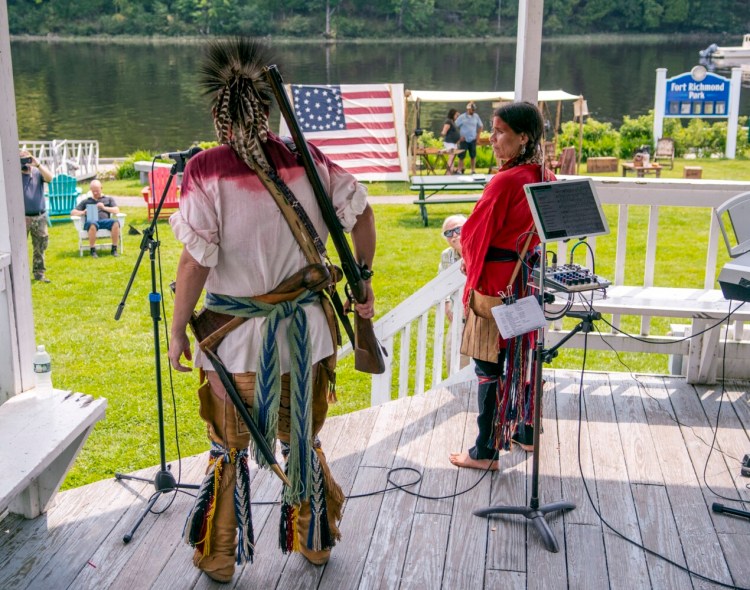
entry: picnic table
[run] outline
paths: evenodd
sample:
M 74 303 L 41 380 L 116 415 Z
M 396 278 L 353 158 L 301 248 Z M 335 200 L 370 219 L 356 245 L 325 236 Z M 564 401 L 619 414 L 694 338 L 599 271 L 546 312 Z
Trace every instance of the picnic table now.
M 415 148 L 415 155 L 420 157 L 424 167 L 434 173 L 441 163 L 448 174 L 448 156 L 458 156 L 464 153 L 465 150 L 456 148 L 457 149 L 452 149 L 432 148 L 427 147 L 423 148 Z M 429 156 L 435 156 L 434 164 L 430 161 Z
M 629 172 L 635 172 L 637 177 L 643 177 L 647 174 L 654 174 L 659 179 L 662 168 L 661 164 L 653 163 L 646 165 L 636 166 L 634 162 L 624 162 L 622 165 L 622 176 L 626 177 Z
M 428 218 L 426 205 L 431 204 L 474 203 L 479 199 L 480 194 L 465 194 L 448 197 L 435 198 L 434 196 L 445 191 L 456 191 L 481 193 L 493 175 L 473 174 L 475 175 L 423 176 L 411 176 L 410 180 L 411 184 L 410 190 L 419 192 L 418 198 L 412 202 L 419 206 L 424 226 L 428 226 Z

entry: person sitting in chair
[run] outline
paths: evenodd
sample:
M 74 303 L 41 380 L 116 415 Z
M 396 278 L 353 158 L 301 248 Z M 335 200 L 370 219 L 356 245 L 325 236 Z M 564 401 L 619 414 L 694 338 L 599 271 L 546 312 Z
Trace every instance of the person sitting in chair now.
M 109 230 L 111 232 L 112 242 L 111 252 L 114 257 L 119 256 L 117 245 L 119 241 L 120 225 L 118 219 L 110 217 L 120 212 L 114 198 L 102 194 L 102 185 L 100 181 L 95 179 L 90 184 L 90 190 L 86 198 L 80 201 L 72 211 L 70 215 L 87 216 L 87 205 L 95 205 L 98 210 L 98 219 L 92 222 L 87 219 L 84 225 L 84 230 L 88 232 L 90 250 L 92 258 L 98 258 L 96 247 L 96 234 L 99 229 Z

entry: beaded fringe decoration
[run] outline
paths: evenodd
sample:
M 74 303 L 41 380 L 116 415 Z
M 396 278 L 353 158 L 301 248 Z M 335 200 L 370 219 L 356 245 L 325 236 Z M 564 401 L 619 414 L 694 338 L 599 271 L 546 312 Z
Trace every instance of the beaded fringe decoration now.
M 531 425 L 533 417 L 535 382 L 534 378 L 529 378 L 530 371 L 533 367 L 532 358 L 533 343 L 535 339 L 533 334 L 527 334 L 508 340 L 506 356 L 505 378 L 502 389 L 498 388 L 497 410 L 494 448 L 501 450 L 509 450 L 511 442 L 511 438 L 517 430 L 522 431 L 526 425 Z
M 510 447 L 512 437 L 517 430 L 521 436 L 526 426 L 532 425 L 534 408 L 535 382 L 533 356 L 536 343 L 536 332 L 532 331 L 507 341 L 505 364 L 505 376 L 502 389 L 498 387 L 496 409 L 494 449 L 507 451 Z M 527 293 L 523 286 L 527 284 L 528 276 L 528 268 L 532 267 L 538 255 L 531 252 L 526 258 L 526 264 L 522 265 L 523 270 L 520 284 L 516 283 L 516 291 L 522 297 Z
M 329 549 L 333 546 L 334 542 L 332 538 L 328 520 L 324 480 L 321 463 L 317 454 L 313 448 L 312 453 L 312 488 L 310 499 L 311 520 L 306 541 L 307 548 L 317 551 Z
M 247 449 L 243 449 L 235 455 L 236 481 L 234 493 L 235 513 L 238 529 L 238 541 L 236 559 L 238 565 L 248 562 L 252 563 L 254 555 L 254 534 L 251 511 L 250 476 L 247 461 L 248 453 Z
M 183 538 L 186 543 L 197 549 L 204 555 L 210 554 L 210 542 L 213 522 L 216 506 L 216 492 L 220 483 L 223 462 L 220 456 L 215 456 L 213 449 L 209 458 L 209 466 L 211 467 L 202 482 L 192 508 L 187 518 L 183 531 Z
M 335 544 L 338 533 L 334 535 L 331 530 L 328 515 L 328 510 L 326 496 L 326 475 L 316 449 L 320 447 L 320 442 L 316 439 L 311 450 L 312 479 L 311 492 L 309 500 L 310 520 L 305 546 L 309 549 L 316 551 L 331 549 Z M 282 500 L 279 534 L 279 541 L 282 552 L 286 553 L 299 550 L 300 542 L 298 533 L 300 505 L 295 505 Z M 282 453 L 287 456 L 289 446 L 282 443 Z
M 195 501 L 186 521 L 182 536 L 185 542 L 200 551 L 203 556 L 211 555 L 211 542 L 214 518 L 217 502 L 217 495 L 221 482 L 224 464 L 235 464 L 236 477 L 233 496 L 237 525 L 239 530 L 236 560 L 239 565 L 252 561 L 254 554 L 254 535 L 252 523 L 250 496 L 250 480 L 247 459 L 248 453 L 246 449 L 241 450 L 233 449 L 228 451 L 213 441 L 209 459 L 209 470 L 202 482 Z
M 281 550 L 285 554 L 295 551 L 299 551 L 299 542 L 297 533 L 297 529 L 299 513 L 298 507 L 282 501 L 279 534 L 279 542 Z
M 299 544 L 297 532 L 297 528 L 299 515 L 299 505 L 288 502 L 282 494 L 280 519 L 279 526 L 279 546 L 284 554 L 299 550 Z M 282 454 L 286 462 L 285 468 L 285 472 L 288 472 L 288 460 L 290 452 L 290 445 L 280 440 L 280 446 Z

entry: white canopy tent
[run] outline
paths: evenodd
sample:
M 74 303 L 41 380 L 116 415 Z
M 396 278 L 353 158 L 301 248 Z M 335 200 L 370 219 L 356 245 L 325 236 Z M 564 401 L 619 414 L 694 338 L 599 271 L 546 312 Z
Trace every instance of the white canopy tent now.
M 482 101 L 507 102 L 515 100 L 515 91 L 472 92 L 474 91 L 438 91 L 416 90 L 406 90 L 407 101 L 412 102 L 420 101 L 425 102 L 467 102 L 472 101 L 477 102 Z M 538 102 L 567 101 L 574 101 L 580 99 L 581 96 L 571 94 L 563 90 L 540 90 L 538 93 Z
M 420 127 L 420 103 L 456 103 L 481 102 L 492 102 L 494 107 L 506 102 L 515 101 L 516 91 L 450 91 L 428 90 L 405 90 L 407 105 L 414 103 L 414 109 L 407 109 L 407 136 L 409 140 L 409 153 L 414 164 L 416 145 L 414 130 Z M 575 116 L 579 122 L 579 139 L 578 162 L 580 158 L 583 128 L 583 118 L 579 113 L 587 114 L 586 104 L 583 96 L 569 93 L 561 89 L 556 90 L 537 90 L 537 102 L 544 113 L 544 104 L 557 103 L 554 127 L 553 151 L 556 147 L 558 132 L 561 123 L 562 101 L 575 101 Z M 554 152 L 549 154 L 554 157 Z

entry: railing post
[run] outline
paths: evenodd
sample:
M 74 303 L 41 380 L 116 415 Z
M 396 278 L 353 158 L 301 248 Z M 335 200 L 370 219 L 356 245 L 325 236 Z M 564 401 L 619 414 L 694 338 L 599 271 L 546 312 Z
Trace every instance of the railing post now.
M 392 377 L 393 351 L 393 338 L 389 338 L 385 341 L 381 340 L 381 344 L 385 347 L 387 354 L 385 357 L 385 371 L 381 375 L 372 375 L 371 390 L 371 406 L 379 405 L 386 402 L 391 401 L 391 396 L 390 392 Z M 380 341 L 380 336 L 376 327 L 375 333 Z

